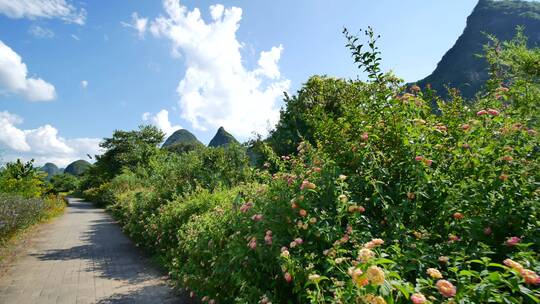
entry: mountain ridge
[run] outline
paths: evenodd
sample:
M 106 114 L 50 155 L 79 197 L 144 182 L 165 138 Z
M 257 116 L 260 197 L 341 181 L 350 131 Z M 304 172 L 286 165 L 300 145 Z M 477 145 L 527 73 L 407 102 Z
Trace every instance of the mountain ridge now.
M 485 34 L 491 34 L 502 41 L 512 39 L 516 32 L 516 26 L 524 26 L 524 33 L 529 39 L 529 46 L 540 45 L 540 2 L 533 2 L 518 0 L 480 0 L 468 17 L 466 27 L 451 49 L 446 52 L 433 72 L 428 76 L 415 83 L 424 89 L 428 84 L 442 96 L 446 96 L 446 85 L 452 88 L 459 89 L 464 97 L 471 98 L 479 91 L 488 79 L 488 65 L 484 58 L 478 58 L 476 54 L 483 54 L 483 46 L 489 41 Z

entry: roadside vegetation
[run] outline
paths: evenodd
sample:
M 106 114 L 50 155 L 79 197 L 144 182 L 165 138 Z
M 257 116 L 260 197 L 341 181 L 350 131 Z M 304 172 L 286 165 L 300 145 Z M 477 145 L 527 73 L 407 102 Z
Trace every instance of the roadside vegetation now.
M 66 204 L 62 197 L 53 193 L 51 187 L 46 180 L 46 174 L 35 168 L 32 161 L 25 163 L 18 161 L 11 163 L 7 163 L 4 167 L 0 169 L 0 248 L 5 247 L 12 238 L 25 229 L 35 224 L 49 219 L 60 214 L 64 211 Z
M 521 29 L 513 41 L 501 42 L 493 37 L 484 51 L 490 65 L 491 79 L 473 101 L 463 100 L 457 90 L 449 89 L 449 100 L 438 99 L 436 92 L 407 85 L 393 74 L 381 72 L 376 36 L 370 28 L 366 31 L 367 43 L 344 31 L 355 64 L 368 75 L 368 81 L 348 80 L 322 76 L 312 76 L 294 96 L 286 96 L 279 123 L 266 139 L 256 139 L 246 145 L 232 144 L 224 148 L 195 147 L 186 152 L 159 149 L 164 134 L 154 127 L 143 126 L 133 131 L 117 131 L 100 145 L 105 150 L 79 179 L 53 178 L 54 192 L 78 189 L 86 198 L 106 207 L 118 220 L 131 239 L 154 255 L 178 284 L 205 303 L 540 303 L 540 144 L 538 106 L 540 99 L 540 49 L 528 49 Z M 9 186 L 29 206 L 45 194 L 36 178 L 18 179 L 21 185 Z M 10 170 L 7 166 L 0 180 L 4 180 Z

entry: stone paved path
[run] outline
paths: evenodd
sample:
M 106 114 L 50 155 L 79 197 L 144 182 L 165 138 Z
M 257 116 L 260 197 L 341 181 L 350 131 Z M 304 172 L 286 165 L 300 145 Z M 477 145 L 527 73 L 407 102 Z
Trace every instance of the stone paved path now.
M 90 204 L 73 198 L 64 215 L 43 227 L 33 236 L 29 246 L 14 261 L 0 279 L 0 304 L 46 303 L 187 303 L 168 286 L 165 278 L 159 273 L 122 232 L 108 214 Z

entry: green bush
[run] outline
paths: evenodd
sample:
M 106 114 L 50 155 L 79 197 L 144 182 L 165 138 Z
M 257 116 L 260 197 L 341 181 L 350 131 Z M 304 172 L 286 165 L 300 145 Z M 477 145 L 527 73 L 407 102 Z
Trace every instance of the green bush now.
M 0 247 L 4 245 L 15 233 L 43 220 L 47 219 L 60 214 L 64 209 L 66 205 L 64 201 L 61 197 L 54 196 L 50 196 L 43 198 L 27 198 L 14 195 L 0 194 Z
M 519 33 L 515 41 L 503 44 L 496 53 L 487 47 L 488 60 L 494 69 L 500 69 L 475 104 L 466 104 L 454 90 L 449 101 L 437 100 L 430 91 L 423 92 L 417 87 L 408 88 L 396 76 L 381 73 L 375 35 L 368 29 L 368 51 L 364 51 L 357 38 L 346 34 L 355 62 L 371 76 L 368 82 L 346 81 L 325 77 L 313 77 L 294 97 L 288 97 L 278 126 L 267 141 L 256 141 L 257 160 L 263 164 L 261 171 L 249 168 L 245 150 L 238 146 L 221 149 L 198 149 L 184 154 L 154 153 L 136 167 L 125 166 L 122 173 L 86 193 L 107 204 L 126 232 L 135 242 L 151 251 L 179 283 L 204 302 L 235 303 L 443 303 L 539 303 L 540 291 L 540 141 L 535 110 L 540 99 L 534 61 L 539 51 L 524 49 Z M 433 100 L 437 102 L 438 109 L 431 108 Z

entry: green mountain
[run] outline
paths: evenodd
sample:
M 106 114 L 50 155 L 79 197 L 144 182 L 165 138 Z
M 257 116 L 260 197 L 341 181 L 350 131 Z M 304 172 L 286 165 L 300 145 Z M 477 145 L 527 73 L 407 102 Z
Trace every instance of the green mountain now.
M 64 173 L 70 174 L 75 176 L 79 176 L 83 174 L 91 165 L 90 163 L 84 160 L 79 160 L 75 161 L 70 164 L 65 168 Z
M 162 148 L 170 151 L 177 152 L 185 152 L 193 150 L 199 147 L 203 147 L 204 146 L 192 133 L 185 129 L 181 129 L 174 132 L 171 136 L 170 135 L 162 146 Z
M 52 177 L 52 176 L 63 173 L 62 172 L 62 170 L 58 168 L 55 164 L 51 163 L 47 163 L 42 167 L 39 169 L 47 174 L 47 179 L 53 178 Z
M 238 141 L 229 133 L 222 127 L 220 127 L 215 135 L 212 139 L 209 144 L 209 147 L 215 147 L 226 146 L 233 143 L 238 143 Z
M 513 0 L 480 0 L 467 20 L 466 28 L 455 44 L 444 56 L 433 73 L 416 83 L 423 88 L 429 84 L 442 96 L 448 94 L 445 85 L 459 89 L 464 97 L 471 98 L 479 91 L 488 79 L 488 66 L 486 60 L 475 55 L 483 53 L 483 45 L 489 41 L 484 33 L 492 34 L 500 40 L 510 40 L 515 35 L 517 26 L 525 26 L 525 34 L 529 39 L 530 46 L 540 46 L 540 2 Z

